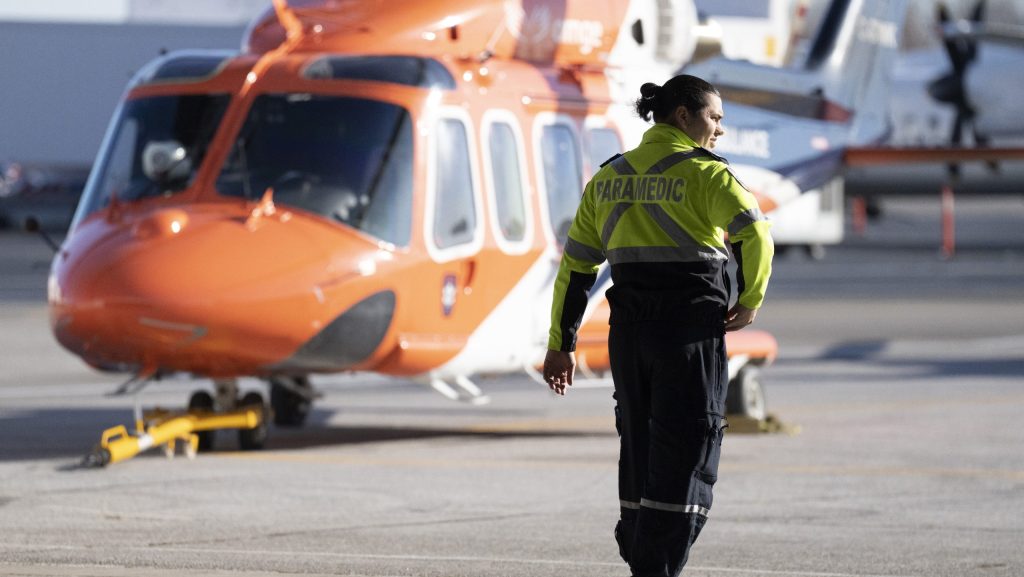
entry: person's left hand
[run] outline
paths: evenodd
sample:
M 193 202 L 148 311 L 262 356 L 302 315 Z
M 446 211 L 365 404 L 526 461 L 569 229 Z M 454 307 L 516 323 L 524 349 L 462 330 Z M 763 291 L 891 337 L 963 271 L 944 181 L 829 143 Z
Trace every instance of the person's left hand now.
M 543 376 L 544 380 L 552 391 L 559 395 L 564 395 L 567 386 L 571 386 L 573 381 L 574 372 L 576 364 L 575 360 L 575 356 L 573 352 L 558 351 L 548 349 L 543 366 Z
M 732 331 L 736 331 L 744 328 L 754 322 L 757 313 L 757 309 L 751 309 L 737 303 L 727 312 L 725 320 L 725 329 L 727 332 Z

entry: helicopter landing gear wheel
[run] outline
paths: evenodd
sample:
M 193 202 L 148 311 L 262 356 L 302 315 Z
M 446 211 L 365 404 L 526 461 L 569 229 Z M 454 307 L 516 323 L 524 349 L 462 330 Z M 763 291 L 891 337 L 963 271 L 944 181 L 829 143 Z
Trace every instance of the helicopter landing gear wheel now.
M 295 428 L 303 425 L 310 411 L 315 394 L 307 377 L 276 377 L 271 379 L 270 402 L 273 413 L 274 424 L 278 426 Z
M 211 413 L 215 412 L 215 404 L 213 396 L 205 391 L 197 391 L 191 395 L 188 404 L 188 411 L 199 410 Z M 208 452 L 213 449 L 215 438 L 215 430 L 195 432 L 198 438 L 198 443 L 197 450 L 200 452 Z
M 268 423 L 269 411 L 262 395 L 256 392 L 249 392 L 244 395 L 238 403 L 237 407 L 240 409 L 250 408 L 259 410 L 262 416 L 259 423 L 256 427 L 249 429 L 238 429 L 238 435 L 240 448 L 244 451 L 259 450 L 264 447 L 268 437 Z
M 760 380 L 759 370 L 755 367 L 748 365 L 740 369 L 736 376 L 729 382 L 726 400 L 726 413 L 754 419 L 760 421 L 767 417 L 765 396 L 763 387 Z

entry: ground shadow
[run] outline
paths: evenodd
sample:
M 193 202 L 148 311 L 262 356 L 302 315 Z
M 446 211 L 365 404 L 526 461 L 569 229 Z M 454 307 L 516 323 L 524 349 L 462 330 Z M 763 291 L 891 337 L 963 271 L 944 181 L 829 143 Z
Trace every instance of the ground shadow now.
M 71 468 L 97 444 L 104 429 L 120 424 L 132 429 L 131 410 L 86 408 L 82 409 L 31 409 L 0 412 L 0 462 L 58 459 L 70 459 L 61 469 Z M 280 428 L 272 425 L 265 450 L 283 450 L 442 438 L 500 439 L 530 437 L 581 437 L 608 433 L 586 429 L 530 430 L 477 430 L 466 427 L 343 425 L 329 424 L 335 411 L 314 409 L 307 425 L 301 428 Z M 213 451 L 234 451 L 239 449 L 237 430 L 216 431 Z M 148 453 L 161 455 L 157 449 Z

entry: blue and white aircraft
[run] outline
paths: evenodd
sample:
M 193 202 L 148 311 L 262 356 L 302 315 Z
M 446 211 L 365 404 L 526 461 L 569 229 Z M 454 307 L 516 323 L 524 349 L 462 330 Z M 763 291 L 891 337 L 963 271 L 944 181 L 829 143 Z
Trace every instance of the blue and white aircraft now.
M 893 73 L 907 12 L 907 0 L 831 0 L 801 58 L 783 69 L 719 57 L 686 66 L 682 71 L 708 79 L 722 92 L 726 134 L 718 140 L 716 151 L 729 159 L 736 173 L 757 196 L 773 221 L 773 235 L 778 246 L 804 246 L 819 256 L 825 246 L 842 241 L 844 228 L 844 182 L 850 164 L 942 163 L 963 157 L 962 136 L 970 129 L 975 143 L 986 144 L 989 136 L 1024 135 L 1024 115 L 1005 115 L 1020 109 L 1005 102 L 1020 92 L 1023 82 L 1007 72 L 1022 63 L 1024 42 L 1017 43 L 1017 28 L 981 24 L 981 8 L 976 8 L 972 22 L 953 22 L 943 11 L 945 42 L 952 69 L 934 72 L 920 93 L 928 106 L 951 107 L 950 141 L 933 142 L 926 148 L 915 142 L 892 147 L 899 126 L 894 125 L 890 107 L 894 86 Z M 978 158 L 993 161 L 1024 157 L 1020 149 L 993 148 L 980 151 Z

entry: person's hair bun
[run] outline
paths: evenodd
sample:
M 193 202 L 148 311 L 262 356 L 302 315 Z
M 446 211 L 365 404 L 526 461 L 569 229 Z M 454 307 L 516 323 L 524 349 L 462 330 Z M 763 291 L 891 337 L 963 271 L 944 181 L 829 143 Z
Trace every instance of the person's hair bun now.
M 640 88 L 641 96 L 634 103 L 635 110 L 638 116 L 646 121 L 653 119 L 656 122 L 664 122 L 679 106 L 683 107 L 692 114 L 699 114 L 702 109 L 708 105 L 707 94 L 720 95 L 714 86 L 700 78 L 685 74 L 675 76 L 667 81 L 661 86 L 649 82 L 643 84 Z
M 648 82 L 643 84 L 640 88 L 640 92 L 643 99 L 648 100 L 656 98 L 661 88 L 659 85 L 652 83 Z

